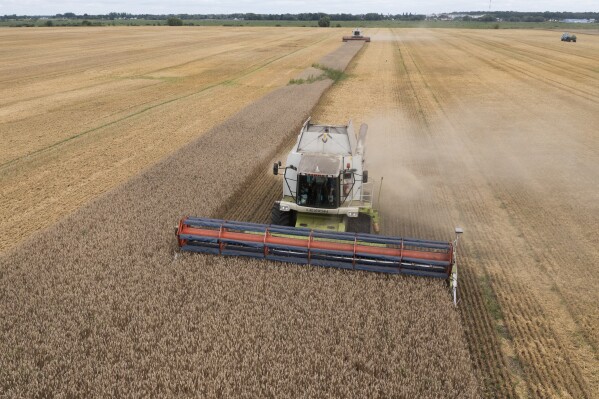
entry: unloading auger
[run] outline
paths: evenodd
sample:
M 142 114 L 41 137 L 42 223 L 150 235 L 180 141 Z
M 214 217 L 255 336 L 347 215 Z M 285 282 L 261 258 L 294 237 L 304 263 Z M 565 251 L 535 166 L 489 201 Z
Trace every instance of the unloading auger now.
M 341 126 L 311 124 L 309 118 L 303 125 L 296 144 L 287 158 L 287 166 L 283 167 L 279 161 L 272 166 L 275 176 L 283 169 L 283 199 L 275 202 L 271 214 L 271 225 L 196 217 L 184 217 L 175 230 L 180 250 L 228 256 L 242 256 L 277 261 L 352 270 L 421 276 L 446 279 L 452 291 L 454 302 L 457 306 L 457 247 L 462 228 L 455 228 L 456 238 L 451 242 L 426 240 L 378 235 L 379 218 L 378 211 L 373 208 L 372 188 L 368 182 L 368 172 L 364 169 L 366 125 L 362 125 L 358 138 L 354 133 L 352 124 Z

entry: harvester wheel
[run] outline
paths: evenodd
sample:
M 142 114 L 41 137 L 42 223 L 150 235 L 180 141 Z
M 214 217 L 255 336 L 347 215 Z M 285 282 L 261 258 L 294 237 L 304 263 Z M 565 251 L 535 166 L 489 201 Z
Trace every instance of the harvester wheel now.
M 295 215 L 293 211 L 284 212 L 280 210 L 280 204 L 277 200 L 274 204 L 271 211 L 271 224 L 275 225 L 288 226 L 295 226 Z
M 370 234 L 371 232 L 372 223 L 371 216 L 363 213 L 359 213 L 357 218 L 347 218 L 347 226 L 346 231 L 356 233 L 366 233 Z

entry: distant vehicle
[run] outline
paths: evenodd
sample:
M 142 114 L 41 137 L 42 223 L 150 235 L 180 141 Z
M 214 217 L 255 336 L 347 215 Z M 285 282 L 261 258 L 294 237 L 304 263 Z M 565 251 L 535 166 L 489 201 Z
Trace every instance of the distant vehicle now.
M 577 40 L 577 38 L 575 34 L 570 34 L 572 33 L 565 32 L 561 37 L 561 41 L 574 42 L 578 41 Z

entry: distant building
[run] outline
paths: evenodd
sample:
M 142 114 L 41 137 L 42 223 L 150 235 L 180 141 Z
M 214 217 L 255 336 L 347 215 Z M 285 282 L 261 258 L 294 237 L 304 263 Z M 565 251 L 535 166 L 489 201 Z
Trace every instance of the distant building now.
M 485 14 L 477 15 L 472 15 L 460 13 L 450 13 L 448 14 L 445 13 L 441 14 L 428 14 L 425 19 L 432 20 L 441 20 L 445 21 L 460 20 L 465 17 L 469 17 L 470 19 L 475 20 L 479 19 L 485 16 Z
M 570 23 L 594 23 L 595 21 L 595 19 L 564 19 L 559 22 Z

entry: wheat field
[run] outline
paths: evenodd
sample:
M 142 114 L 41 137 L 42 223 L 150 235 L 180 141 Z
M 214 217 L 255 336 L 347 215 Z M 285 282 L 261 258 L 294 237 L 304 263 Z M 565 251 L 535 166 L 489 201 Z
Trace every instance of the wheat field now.
M 582 35 L 575 45 L 560 42 L 555 32 L 494 30 L 368 29 L 372 41 L 362 47 L 339 43 L 343 30 L 241 28 L 203 28 L 163 33 L 155 28 L 135 28 L 125 39 L 120 28 L 101 30 L 97 37 L 78 38 L 77 30 L 55 30 L 55 36 L 0 30 L 0 41 L 22 49 L 0 62 L 0 70 L 17 72 L 18 78 L 4 82 L 0 118 L 3 145 L 0 172 L 3 253 L 0 257 L 0 388 L 9 396 L 87 396 L 452 397 L 591 398 L 599 395 L 597 288 L 598 202 L 599 36 Z M 385 234 L 449 240 L 454 226 L 466 229 L 460 248 L 460 305 L 455 309 L 443 282 L 178 253 L 172 231 L 180 216 L 192 215 L 265 222 L 283 183 L 269 172 L 272 161 L 284 159 L 302 122 L 310 115 L 319 123 L 369 123 L 367 155 L 371 179 L 384 178 L 380 204 Z M 286 86 L 287 82 L 321 60 L 339 62 L 347 77 L 334 85 L 329 80 Z M 98 54 L 76 57 L 91 39 Z M 43 39 L 57 46 L 41 54 Z M 256 62 L 256 70 L 246 75 L 248 59 Z M 114 51 L 112 59 L 100 57 L 101 51 Z M 81 138 L 69 139 L 71 132 L 85 132 Z M 48 126 L 48 134 L 40 134 L 36 126 Z M 194 53 L 189 60 L 174 55 Z
M 48 30 L 0 30 L 0 218 L 0 251 L 8 249 L 34 232 L 55 222 L 102 193 L 116 186 L 225 120 L 253 101 L 278 88 L 337 47 L 339 43 L 334 33 L 323 34 L 316 29 L 258 29 L 186 28 L 162 29 L 143 27 L 118 27 L 109 29 L 92 28 L 87 31 L 59 28 Z M 37 220 L 35 224 L 25 222 L 33 218 Z

